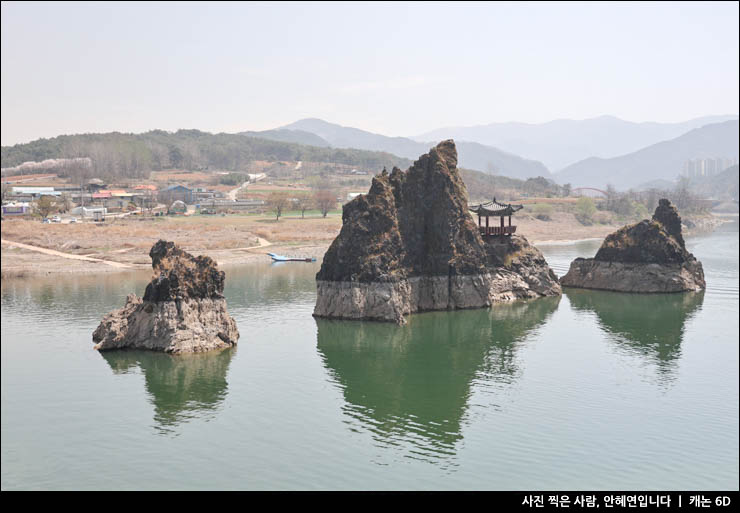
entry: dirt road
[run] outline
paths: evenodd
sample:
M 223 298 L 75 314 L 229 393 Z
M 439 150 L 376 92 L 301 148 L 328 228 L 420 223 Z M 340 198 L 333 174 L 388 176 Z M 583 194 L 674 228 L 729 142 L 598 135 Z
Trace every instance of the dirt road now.
M 232 201 L 236 201 L 238 192 L 249 184 L 249 181 L 246 181 L 234 189 L 230 190 L 227 194 L 228 198 L 232 200 Z
M 80 255 L 71 254 L 26 244 L 9 241 L 0 238 L 1 244 L 6 244 L 10 246 L 46 254 L 48 255 L 60 257 L 74 260 L 78 260 L 101 263 L 114 267 L 124 269 L 130 269 L 135 267 L 128 264 L 106 260 Z

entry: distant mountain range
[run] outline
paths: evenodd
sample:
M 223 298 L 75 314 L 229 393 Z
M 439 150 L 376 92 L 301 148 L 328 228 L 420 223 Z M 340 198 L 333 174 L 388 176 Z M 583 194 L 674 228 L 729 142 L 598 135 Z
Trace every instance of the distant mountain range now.
M 659 142 L 675 138 L 691 130 L 710 124 L 739 119 L 737 115 L 722 115 L 701 117 L 678 123 L 630 122 L 611 116 L 603 116 L 582 120 L 556 120 L 540 124 L 515 123 L 494 123 L 476 126 L 441 128 L 410 138 L 417 141 L 429 141 L 453 138 L 457 142 L 472 141 L 544 163 L 554 173 L 577 162 L 591 157 L 610 158 L 631 153 Z
M 415 159 L 445 138 L 454 138 L 458 149 L 460 167 L 521 179 L 542 176 L 562 184 L 570 183 L 574 186 L 605 187 L 608 183 L 623 191 L 649 182 L 662 183 L 674 182 L 687 159 L 721 157 L 738 158 L 738 124 L 737 115 L 698 117 L 682 123 L 634 123 L 607 116 L 580 121 L 558 120 L 538 125 L 519 123 L 500 123 L 476 127 L 436 130 L 414 138 L 390 137 L 313 118 L 300 120 L 277 129 L 261 132 L 246 132 L 249 136 L 327 147 L 381 151 L 409 159 Z M 528 159 L 486 144 L 462 140 L 468 135 L 477 133 L 481 138 L 487 134 L 506 144 L 517 143 L 522 152 L 537 153 L 562 162 L 582 155 L 586 156 L 552 175 L 543 162 Z M 610 155 L 607 159 L 598 154 Z
M 687 160 L 699 158 L 714 158 L 718 157 L 738 159 L 739 124 L 737 119 L 708 125 L 694 129 L 676 138 L 651 145 L 632 153 L 609 159 L 591 157 L 569 166 L 554 175 L 557 182 L 562 184 L 571 183 L 573 187 L 584 186 L 603 188 L 609 183 L 621 190 L 636 187 L 649 181 L 661 180 L 674 181 L 682 170 L 684 164 Z
M 434 140 L 422 142 L 402 137 L 390 137 L 350 127 L 345 127 L 318 119 L 304 119 L 277 129 L 260 132 L 245 132 L 246 135 L 283 141 L 298 142 L 306 144 L 329 146 L 336 148 L 350 148 L 385 152 L 414 160 L 426 152 L 440 141 Z M 460 167 L 482 171 L 487 173 L 522 179 L 540 176 L 551 178 L 550 172 L 541 162 L 525 159 L 513 154 L 488 146 L 477 143 L 456 141 Z M 307 133 L 319 138 L 313 142 L 308 142 Z

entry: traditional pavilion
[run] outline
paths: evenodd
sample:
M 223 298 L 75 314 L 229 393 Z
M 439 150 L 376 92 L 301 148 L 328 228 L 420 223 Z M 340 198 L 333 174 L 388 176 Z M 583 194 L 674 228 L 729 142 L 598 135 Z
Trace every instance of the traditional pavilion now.
M 469 206 L 469 210 L 478 215 L 478 224 L 480 233 L 482 237 L 493 236 L 511 236 L 516 230 L 516 226 L 512 226 L 511 221 L 512 214 L 522 209 L 523 205 L 502 204 L 497 202 L 495 198 L 492 201 L 472 206 Z M 494 226 L 493 223 L 489 224 L 489 217 L 500 217 L 500 226 Z M 508 215 L 508 226 L 505 226 L 504 219 Z M 482 218 L 485 217 L 485 226 L 482 225 Z

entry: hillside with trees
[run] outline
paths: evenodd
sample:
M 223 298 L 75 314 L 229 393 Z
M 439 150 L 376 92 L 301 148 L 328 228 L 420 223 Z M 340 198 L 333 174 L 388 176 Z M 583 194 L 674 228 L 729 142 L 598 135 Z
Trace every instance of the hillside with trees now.
M 544 177 L 529 178 L 524 180 L 488 174 L 479 171 L 461 168 L 460 171 L 471 202 L 488 201 L 494 198 L 505 199 L 530 196 L 545 197 L 557 197 L 566 196 L 570 190 L 568 186 L 562 186 Z
M 88 158 L 93 162 L 88 174 L 105 179 L 128 178 L 147 178 L 151 172 L 165 169 L 249 171 L 251 161 L 304 161 L 337 163 L 374 171 L 395 166 L 405 168 L 412 164 L 410 160 L 383 152 L 319 147 L 234 134 L 213 134 L 196 130 L 179 130 L 173 133 L 160 130 L 155 130 L 141 134 L 128 134 L 120 133 L 65 135 L 47 139 L 40 139 L 29 143 L 2 147 L 1 162 L 4 170 L 28 161 L 40 161 L 52 159 Z

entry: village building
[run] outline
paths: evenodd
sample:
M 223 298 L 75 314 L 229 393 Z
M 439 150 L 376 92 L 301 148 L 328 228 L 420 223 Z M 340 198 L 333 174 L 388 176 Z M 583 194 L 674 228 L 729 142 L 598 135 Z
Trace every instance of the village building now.
M 223 194 L 217 191 L 211 190 L 204 188 L 192 188 L 193 203 L 203 203 L 208 201 L 219 197 L 223 197 Z
M 112 195 L 110 191 L 99 191 L 99 192 L 92 193 L 91 198 L 94 202 L 101 203 L 106 199 L 108 199 L 112 197 Z
M 96 192 L 100 190 L 105 188 L 105 184 L 102 180 L 97 178 L 94 178 L 87 181 L 87 188 L 89 192 Z
M 91 197 L 93 203 L 103 206 L 110 210 L 118 210 L 126 208 L 132 202 L 133 202 L 138 194 L 131 193 L 121 189 L 113 189 L 109 190 L 103 190 L 92 194 Z
M 24 202 L 30 202 L 38 200 L 41 196 L 52 196 L 56 197 L 61 196 L 62 192 L 56 191 L 54 187 L 12 187 L 11 196 L 14 200 Z
M 159 192 L 159 201 L 166 204 L 171 204 L 175 201 L 181 201 L 186 204 L 190 204 L 194 203 L 193 190 L 180 184 L 167 187 Z
M 158 189 L 156 185 L 144 184 L 139 184 L 134 187 L 134 191 L 146 193 L 149 192 L 155 193 L 159 190 Z
M 28 215 L 32 213 L 32 209 L 30 204 L 25 202 L 15 202 L 2 205 L 2 216 L 17 216 Z
M 80 206 L 72 209 L 68 212 L 72 215 L 78 215 L 84 218 L 89 218 L 104 217 L 107 213 L 107 209 L 104 207 L 86 207 Z

